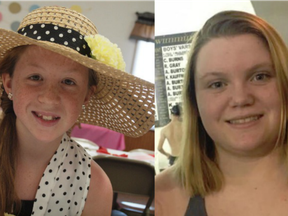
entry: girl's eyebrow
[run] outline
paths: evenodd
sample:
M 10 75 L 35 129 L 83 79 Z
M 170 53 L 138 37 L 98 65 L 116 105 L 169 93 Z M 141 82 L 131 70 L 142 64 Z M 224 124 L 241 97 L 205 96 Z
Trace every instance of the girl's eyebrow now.
M 34 63 L 30 63 L 26 65 L 28 65 L 28 67 L 33 67 L 41 69 L 45 71 L 47 70 L 44 66 L 43 68 L 41 64 Z M 70 73 L 73 74 L 78 73 L 79 70 L 78 69 L 73 67 L 74 68 L 72 68 L 62 71 L 62 73 L 66 73 L 66 74 Z
M 260 63 L 253 66 L 247 69 L 246 71 L 249 72 L 262 68 L 267 68 L 272 69 L 274 68 L 272 64 L 270 63 L 264 62 L 266 63 Z M 212 72 L 208 72 L 199 77 L 199 79 L 205 79 L 206 77 L 213 76 L 222 77 L 226 75 L 226 73 L 214 71 L 210 71 Z
M 44 69 L 41 65 L 42 64 L 28 63 L 27 66 L 32 67 L 34 67 Z
M 225 73 L 221 72 L 208 72 L 199 77 L 199 79 L 205 79 L 206 77 L 213 76 L 222 77 L 220 76 L 225 76 Z
M 273 69 L 274 68 L 272 64 L 270 63 L 260 63 L 258 64 L 257 64 L 248 69 L 247 71 L 253 71 L 258 69 L 265 68 Z

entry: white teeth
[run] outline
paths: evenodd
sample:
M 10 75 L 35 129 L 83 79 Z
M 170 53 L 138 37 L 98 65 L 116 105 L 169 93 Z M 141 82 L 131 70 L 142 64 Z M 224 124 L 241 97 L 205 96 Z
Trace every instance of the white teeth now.
M 44 120 L 49 121 L 57 119 L 57 117 L 50 116 L 46 116 L 41 114 L 38 114 L 36 115 Z
M 43 116 L 41 117 L 45 120 L 52 120 L 54 118 L 51 116 Z
M 249 122 L 258 120 L 260 117 L 261 116 L 252 116 L 254 117 L 250 117 L 242 119 L 233 120 L 229 121 L 231 124 L 239 124 L 248 123 Z

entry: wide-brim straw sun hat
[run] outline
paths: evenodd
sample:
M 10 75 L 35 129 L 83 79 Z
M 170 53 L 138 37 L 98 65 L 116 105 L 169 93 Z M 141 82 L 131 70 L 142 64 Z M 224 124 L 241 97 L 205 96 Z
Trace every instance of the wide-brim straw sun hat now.
M 85 16 L 71 9 L 55 6 L 39 8 L 31 12 L 24 18 L 16 32 L 4 29 L 0 29 L 0 62 L 2 61 L 7 51 L 18 46 L 29 45 L 36 45 L 60 54 L 94 70 L 98 79 L 97 90 L 78 119 L 79 122 L 104 127 L 119 132 L 132 137 L 137 137 L 146 133 L 154 124 L 154 84 L 143 80 L 123 71 L 123 63 L 119 59 L 119 55 L 123 56 L 115 44 L 110 49 L 106 42 L 107 39 L 99 36 L 96 28 L 92 22 Z M 104 44 L 102 48 L 95 49 L 87 43 L 87 37 L 96 36 L 93 40 L 94 46 Z M 94 58 L 90 57 L 94 50 L 96 53 Z M 116 57 L 112 58 L 115 53 Z M 0 82 L 2 83 L 1 77 Z

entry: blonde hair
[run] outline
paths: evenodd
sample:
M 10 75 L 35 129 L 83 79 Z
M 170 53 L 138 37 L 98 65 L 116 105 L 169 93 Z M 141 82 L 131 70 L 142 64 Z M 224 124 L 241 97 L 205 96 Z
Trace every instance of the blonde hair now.
M 207 133 L 203 125 L 200 117 L 198 113 L 198 109 L 195 91 L 195 73 L 197 61 L 197 57 L 202 47 L 208 42 L 214 38 L 234 36 L 244 34 L 252 34 L 257 36 L 263 41 L 270 53 L 274 68 L 276 72 L 277 81 L 282 104 L 281 115 L 281 123 L 278 137 L 277 146 L 283 149 L 283 155 L 287 163 L 287 135 L 286 131 L 288 88 L 287 90 L 288 80 L 288 67 L 287 62 L 288 56 L 285 44 L 275 29 L 262 19 L 254 15 L 245 12 L 235 11 L 223 11 L 213 16 L 206 22 L 201 30 L 193 35 L 189 59 L 184 78 L 183 94 L 184 118 L 184 136 L 182 140 L 182 152 L 173 169 L 176 179 L 192 196 L 197 194 L 204 196 L 213 192 L 218 191 L 222 188 L 224 181 L 223 175 L 217 163 L 217 153 L 213 141 Z

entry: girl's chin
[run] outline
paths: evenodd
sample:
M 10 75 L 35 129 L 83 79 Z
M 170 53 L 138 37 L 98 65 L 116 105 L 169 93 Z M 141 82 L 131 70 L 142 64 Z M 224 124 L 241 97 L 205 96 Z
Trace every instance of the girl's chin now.
M 56 143 L 60 143 L 61 139 L 62 139 L 63 133 L 59 134 L 60 133 L 54 134 L 53 134 L 50 132 L 42 132 L 39 134 L 34 134 L 34 136 L 32 135 L 36 141 L 37 140 L 38 142 L 45 143 L 51 143 L 55 142 Z
M 226 146 L 226 147 L 217 148 L 219 153 L 219 150 L 223 152 L 223 151 L 229 154 L 236 156 L 244 156 L 251 157 L 251 156 L 255 157 L 264 156 L 272 152 L 274 148 L 274 146 L 265 146 L 264 148 L 263 144 L 252 143 L 246 142 L 240 143 L 238 142 L 237 144 L 233 145 L 229 145 L 229 147 Z

